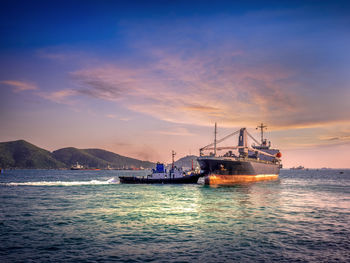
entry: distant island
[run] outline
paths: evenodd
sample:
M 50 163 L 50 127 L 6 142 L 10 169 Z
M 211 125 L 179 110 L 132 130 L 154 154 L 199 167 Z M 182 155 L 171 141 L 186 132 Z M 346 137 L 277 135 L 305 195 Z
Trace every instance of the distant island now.
M 124 156 L 101 149 L 79 149 L 72 147 L 59 149 L 51 152 L 34 145 L 24 140 L 15 140 L 17 141 L 4 142 L 0 142 L 0 168 L 7 169 L 69 169 L 78 162 L 81 165 L 87 168 L 108 169 L 131 169 L 154 168 L 156 163 L 144 161 Z M 175 165 L 179 167 L 191 167 L 193 159 L 196 167 L 196 156 L 186 156 L 175 162 Z

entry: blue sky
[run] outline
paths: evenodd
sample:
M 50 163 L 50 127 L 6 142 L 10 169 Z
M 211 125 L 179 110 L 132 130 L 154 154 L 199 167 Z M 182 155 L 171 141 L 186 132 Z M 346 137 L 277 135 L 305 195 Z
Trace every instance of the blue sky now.
M 126 155 L 156 161 L 170 161 L 170 150 L 176 150 L 179 156 L 197 152 L 199 148 L 212 140 L 212 125 L 217 121 L 222 136 L 241 127 L 246 127 L 254 133 L 257 123 L 266 122 L 269 127 L 269 138 L 283 151 L 285 166 L 302 165 L 312 167 L 350 167 L 346 157 L 350 152 L 350 77 L 349 73 L 350 63 L 350 4 L 344 1 L 87 1 L 3 1 L 0 13 L 1 26 L 0 59 L 0 95 L 2 99 L 0 119 L 2 124 L 1 141 L 25 139 L 50 150 L 66 146 L 102 148 Z M 331 152 L 341 153 L 339 157 L 329 157 Z

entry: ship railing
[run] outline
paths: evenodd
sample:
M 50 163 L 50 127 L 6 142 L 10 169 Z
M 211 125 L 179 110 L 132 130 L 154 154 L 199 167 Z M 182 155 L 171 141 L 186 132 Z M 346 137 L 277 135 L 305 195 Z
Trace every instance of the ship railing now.
M 260 154 L 275 158 L 278 158 L 275 155 L 267 153 L 268 152 L 261 151 L 255 148 L 246 147 L 242 146 L 227 146 L 223 147 L 217 147 L 216 149 L 217 151 L 226 150 L 235 150 L 244 149 L 259 153 Z M 205 149 L 205 150 L 214 150 L 214 148 L 213 147 L 209 147 Z M 202 152 L 204 149 L 202 148 L 200 152 L 200 155 L 203 156 L 203 152 Z
M 203 155 L 200 157 L 205 157 L 222 158 L 226 158 L 228 160 L 245 161 L 250 161 L 262 163 L 271 164 L 278 164 L 280 163 L 280 159 L 276 158 L 271 161 L 259 159 L 247 157 L 231 156 L 215 156 L 207 155 Z

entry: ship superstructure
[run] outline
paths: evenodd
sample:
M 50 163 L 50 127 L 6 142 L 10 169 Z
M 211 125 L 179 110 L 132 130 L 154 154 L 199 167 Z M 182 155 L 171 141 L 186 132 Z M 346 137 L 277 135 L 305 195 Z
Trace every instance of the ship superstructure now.
M 221 139 L 217 140 L 217 126 L 215 123 L 214 142 L 200 149 L 200 156 L 198 159 L 201 169 L 205 176 L 205 184 L 211 185 L 232 184 L 256 181 L 277 179 L 278 177 L 281 165 L 281 154 L 278 149 L 271 148 L 271 143 L 264 139 L 263 134 L 264 129 L 266 126 L 262 124 L 257 127 L 261 130 L 261 142 L 259 142 L 248 132 L 245 127 L 226 136 Z M 225 146 L 219 147 L 218 144 L 238 134 L 238 146 Z M 248 137 L 256 143 L 251 146 L 248 146 Z

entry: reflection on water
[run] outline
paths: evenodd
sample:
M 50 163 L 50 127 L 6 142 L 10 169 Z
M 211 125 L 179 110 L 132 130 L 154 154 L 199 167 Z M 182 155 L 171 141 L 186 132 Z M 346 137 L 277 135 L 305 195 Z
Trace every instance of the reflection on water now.
M 295 174 L 282 173 L 279 180 L 216 188 L 200 185 L 123 185 L 105 183 L 117 175 L 109 171 L 98 173 L 91 172 L 82 174 L 78 172 L 62 171 L 35 171 L 35 179 L 32 172 L 14 171 L 0 179 L 0 256 L 1 262 L 93 261 L 142 262 L 146 261 L 177 262 L 221 262 L 225 261 L 262 262 L 280 261 L 299 262 L 317 261 L 324 262 L 349 262 L 350 236 L 350 195 L 349 191 L 350 181 L 349 171 L 333 178 L 333 174 Z M 57 182 L 70 182 L 66 184 L 57 184 Z M 87 182 L 106 182 L 95 184 Z

